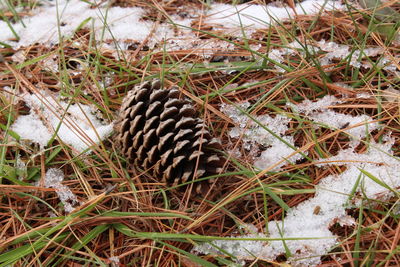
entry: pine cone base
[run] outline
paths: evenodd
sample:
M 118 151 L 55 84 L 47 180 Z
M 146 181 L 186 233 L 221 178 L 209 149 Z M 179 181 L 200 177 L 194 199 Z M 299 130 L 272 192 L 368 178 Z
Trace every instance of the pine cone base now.
M 223 162 L 222 157 L 217 151 L 222 148 L 218 139 L 212 137 L 203 121 L 195 115 L 197 114 L 190 101 L 179 98 L 180 93 L 177 87 L 172 87 L 167 90 L 162 88 L 159 79 L 151 82 L 145 82 L 129 91 L 123 101 L 115 127 L 116 133 L 116 142 L 122 153 L 135 167 L 146 171 L 154 178 L 173 186 L 197 179 L 201 177 L 219 173 Z M 198 192 L 201 187 L 197 187 Z

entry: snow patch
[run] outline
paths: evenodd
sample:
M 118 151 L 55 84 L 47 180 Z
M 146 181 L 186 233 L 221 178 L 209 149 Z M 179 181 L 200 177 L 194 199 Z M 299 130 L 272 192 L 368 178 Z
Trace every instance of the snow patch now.
M 257 150 L 260 145 L 266 148 L 261 154 L 260 156 L 255 158 L 255 166 L 260 169 L 264 169 L 276 164 L 283 159 L 284 159 L 290 162 L 294 162 L 302 158 L 301 154 L 290 155 L 297 149 L 294 144 L 294 137 L 285 135 L 285 134 L 288 129 L 289 118 L 279 115 L 272 117 L 268 115 L 262 115 L 256 116 L 252 115 L 259 124 L 254 121 L 247 115 L 243 111 L 250 107 L 250 103 L 246 102 L 241 102 L 238 106 L 223 104 L 221 106 L 221 111 L 231 118 L 237 125 L 237 126 L 229 130 L 229 137 L 237 139 L 241 138 L 245 149 L 249 150 Z M 273 170 L 278 171 L 288 162 L 281 162 Z M 265 129 L 266 127 L 269 131 Z
M 400 102 L 400 90 L 396 89 L 391 86 L 390 86 L 385 90 L 383 90 L 382 96 L 384 97 L 386 101 L 393 103 L 394 102 Z
M 210 9 L 207 13 L 209 16 L 207 22 L 209 24 L 219 25 L 223 28 L 247 28 L 256 29 L 267 28 L 272 24 L 278 21 L 282 21 L 294 17 L 295 14 L 302 15 L 308 14 L 309 15 L 316 14 L 323 10 L 327 11 L 336 10 L 341 10 L 345 8 L 339 1 L 311 0 L 307 0 L 295 5 L 295 11 L 288 6 L 279 7 L 272 5 L 259 5 L 241 4 L 236 6 L 225 4 L 212 4 Z
M 281 64 L 286 61 L 285 60 L 284 56 L 289 56 L 297 54 L 301 54 L 299 55 L 304 56 L 306 55 L 306 50 L 308 51 L 307 52 L 313 55 L 319 51 L 319 48 L 312 45 L 308 44 L 307 45 L 299 42 L 300 41 L 294 41 L 290 43 L 289 43 L 286 48 L 278 49 L 272 49 L 272 50 L 268 52 L 268 58 L 277 62 Z M 282 73 L 286 71 L 283 67 L 276 65 L 274 66 L 277 71 Z
M 265 169 L 275 164 L 284 159 L 285 161 L 280 163 L 272 169 L 274 171 L 280 171 L 284 165 L 291 164 L 297 161 L 303 159 L 303 155 L 299 153 L 292 155 L 298 148 L 294 144 L 294 137 L 286 134 L 289 129 L 288 124 L 292 120 L 279 114 L 274 117 L 267 115 L 251 116 L 255 119 L 253 120 L 244 112 L 250 107 L 250 102 L 243 102 L 236 105 L 221 104 L 220 110 L 233 120 L 238 125 L 229 130 L 229 137 L 242 140 L 244 149 L 251 151 L 255 154 L 259 150 L 260 146 L 265 148 L 260 154 L 254 158 L 254 166 L 260 169 Z M 378 128 L 378 123 L 373 121 L 371 117 L 367 115 L 351 116 L 353 115 L 339 113 L 330 109 L 330 107 L 342 103 L 342 101 L 334 96 L 328 95 L 314 102 L 309 100 L 305 100 L 298 105 L 288 104 L 296 112 L 304 114 L 307 119 L 335 130 L 340 129 L 350 137 L 350 147 L 354 148 L 372 131 Z M 313 127 L 320 127 L 317 124 Z M 259 121 L 257 124 L 254 120 Z
M 12 31 L 4 22 L 0 21 L 0 39 L 15 47 L 28 46 L 35 43 L 51 45 L 58 44 L 60 40 L 58 36 L 66 37 L 70 37 L 74 32 L 84 21 L 91 20 L 85 26 L 86 28 L 93 27 L 97 40 L 114 40 L 118 41 L 127 40 L 134 40 L 140 42 L 144 41 L 153 30 L 154 23 L 141 20 L 145 13 L 144 9 L 136 7 L 127 8 L 115 7 L 108 8 L 104 7 L 94 8 L 86 2 L 78 0 L 60 0 L 56 2 L 45 1 L 43 6 L 36 8 L 33 12 L 33 16 L 29 17 L 24 17 L 23 21 L 26 27 L 20 22 L 13 24 L 13 28 L 20 38 L 18 42 L 11 41 L 14 37 Z M 155 42 L 172 34 L 173 30 L 163 25 L 155 29 L 155 34 L 151 37 Z M 123 42 L 120 42 L 121 47 Z
M 380 144 L 371 140 L 366 152 L 359 154 L 355 149 L 357 144 L 379 125 L 366 115 L 354 116 L 341 114 L 329 109 L 333 106 L 344 102 L 334 96 L 328 95 L 314 102 L 308 99 L 297 105 L 289 104 L 294 111 L 302 114 L 307 118 L 318 123 L 322 123 L 334 128 L 341 128 L 351 136 L 352 144 L 349 148 L 341 151 L 335 156 L 324 159 L 316 160 L 315 165 L 322 167 L 329 165 L 345 166 L 346 168 L 341 174 L 325 176 L 315 188 L 315 196 L 301 203 L 287 212 L 284 221 L 271 221 L 266 225 L 267 233 L 260 232 L 252 225 L 244 226 L 249 230 L 238 238 L 292 238 L 292 240 L 278 241 L 218 240 L 198 245 L 193 248 L 194 252 L 205 254 L 222 254 L 221 249 L 237 257 L 238 262 L 258 258 L 270 261 L 275 260 L 279 255 L 286 254 L 286 248 L 292 253 L 287 261 L 295 266 L 315 266 L 321 263 L 320 255 L 326 255 L 338 242 L 337 237 L 328 229 L 337 222 L 340 226 L 357 224 L 354 219 L 346 214 L 346 208 L 358 206 L 362 203 L 364 196 L 369 199 L 384 200 L 393 195 L 392 191 L 387 188 L 395 189 L 400 187 L 400 168 L 399 159 L 393 156 L 391 148 L 394 143 L 392 138 L 385 136 L 384 143 Z M 287 147 L 281 143 L 277 146 L 274 142 L 277 138 L 253 123 L 240 109 L 245 110 L 251 106 L 247 101 L 234 106 L 224 104 L 220 109 L 226 114 L 238 125 L 230 130 L 229 135 L 236 138 L 242 137 L 244 143 L 262 143 L 269 144 L 272 148 L 265 150 L 266 155 L 278 156 Z M 267 115 L 253 116 L 284 140 L 293 141 L 284 135 L 288 128 L 289 118 L 277 117 L 273 119 Z M 371 174 L 378 179 L 378 183 L 370 178 Z M 264 160 L 262 155 L 256 162 Z
M 165 40 L 170 48 L 189 49 L 200 45 L 207 49 L 206 41 L 201 40 L 190 28 L 192 23 L 205 15 L 203 10 L 190 10 L 190 17 L 186 18 L 175 15 L 170 16 L 170 23 L 156 23 L 142 18 L 146 15 L 145 9 L 134 7 L 125 8 L 117 7 L 108 7 L 104 4 L 95 7 L 84 1 L 76 0 L 60 0 L 56 2 L 50 1 L 42 1 L 43 5 L 34 9 L 31 16 L 22 17 L 24 25 L 19 21 L 11 26 L 19 37 L 19 41 L 15 41 L 15 37 L 11 29 L 4 21 L 0 21 L 0 40 L 16 48 L 23 46 L 27 46 L 37 43 L 52 45 L 59 43 L 60 38 L 70 37 L 85 22 L 84 28 L 93 29 L 97 40 L 107 40 L 113 48 L 125 50 L 131 45 L 138 42 L 140 43 L 148 39 L 148 45 L 152 47 Z M 246 31 L 252 32 L 256 29 L 267 28 L 274 22 L 288 19 L 295 16 L 295 12 L 287 6 L 279 7 L 272 5 L 254 5 L 246 4 L 238 5 L 212 4 L 210 9 L 206 13 L 206 17 L 204 23 L 222 25 L 225 33 L 230 33 L 241 36 L 243 32 L 239 29 L 242 24 Z M 343 9 L 344 7 L 339 1 L 307 0 L 296 5 L 295 10 L 298 15 L 309 14 L 316 14 L 323 10 Z M 224 45 L 218 44 L 211 44 L 211 48 Z
M 262 241 L 220 240 L 213 241 L 212 245 L 204 243 L 194 247 L 193 251 L 205 254 L 222 254 L 216 247 L 220 248 L 235 256 L 240 260 L 246 259 L 253 260 L 257 257 L 269 261 L 275 260 L 277 256 L 286 253 L 285 245 L 292 254 L 288 261 L 295 266 L 315 266 L 321 263 L 320 256 L 325 255 L 338 243 L 337 237 L 328 229 L 335 223 L 342 225 L 355 225 L 355 220 L 346 214 L 346 208 L 361 205 L 362 199 L 357 196 L 364 194 L 366 198 L 383 200 L 393 195 L 391 191 L 374 181 L 362 172 L 362 170 L 371 174 L 378 178 L 381 182 L 394 189 L 400 186 L 400 163 L 398 158 L 394 157 L 391 148 L 393 141 L 389 137 L 386 142 L 382 144 L 371 142 L 368 151 L 363 154 L 356 153 L 353 148 L 342 151 L 336 156 L 318 161 L 318 166 L 331 165 L 343 165 L 348 168 L 339 175 L 331 175 L 323 179 L 316 187 L 315 197 L 307 200 L 288 211 L 284 221 L 270 221 L 267 226 L 268 233 L 255 232 L 246 234 L 238 237 L 249 238 L 300 238 L 296 240 L 274 241 L 267 242 Z M 351 194 L 354 187 L 356 194 Z
M 80 104 L 70 104 L 62 100 L 56 100 L 55 96 L 50 95 L 43 91 L 33 94 L 26 94 L 21 98 L 31 109 L 30 114 L 19 117 L 13 124 L 11 129 L 17 133 L 21 138 L 37 143 L 43 148 L 46 146 L 58 127 L 57 136 L 65 143 L 71 145 L 79 154 L 94 144 L 98 143 L 109 135 L 113 128 L 113 124 L 103 124 L 93 113 L 91 106 Z
M 15 163 L 15 170 L 19 180 L 23 180 L 27 177 L 28 173 L 27 171 L 28 169 L 26 163 L 21 159 L 21 155 L 18 153 L 16 154 Z
M 384 54 L 385 50 L 380 47 L 368 47 L 362 50 L 356 49 L 352 51 L 348 45 L 338 44 L 334 42 L 329 42 L 322 40 L 317 43 L 317 46 L 323 51 L 327 53 L 319 59 L 321 65 L 327 65 L 332 64 L 334 59 L 341 60 L 346 59 L 350 56 L 349 65 L 355 68 L 364 68 L 369 69 L 373 67 L 372 63 L 365 58 L 375 57 Z M 397 66 L 393 61 L 393 60 L 384 55 L 379 59 L 375 63 L 377 67 L 380 67 L 387 71 L 391 72 L 400 77 L 400 73 Z M 394 59 L 399 61 L 398 57 Z M 331 67 L 326 70 L 331 70 Z
M 26 115 L 19 116 L 10 128 L 19 135 L 21 139 L 27 140 L 32 142 L 37 143 L 43 148 L 47 145 L 48 141 L 51 139 L 52 135 L 45 126 L 36 113 L 32 112 L 30 114 Z
M 74 210 L 74 206 L 79 205 L 80 203 L 77 198 L 70 189 L 66 186 L 62 184 L 62 183 L 64 179 L 64 174 L 60 169 L 54 168 L 50 168 L 46 173 L 44 182 L 44 186 L 48 188 L 54 188 L 56 193 L 63 205 L 66 213 L 70 213 Z
M 322 98 L 314 102 L 309 100 L 305 100 L 298 105 L 289 104 L 296 112 L 303 113 L 311 120 L 317 123 L 325 125 L 333 129 L 340 129 L 350 137 L 350 146 L 354 147 L 358 145 L 362 139 L 366 137 L 368 133 L 378 128 L 378 123 L 373 121 L 371 117 L 367 115 L 351 116 L 353 115 L 339 113 L 328 108 L 343 102 L 334 96 L 327 95 Z
M 307 99 L 300 103 L 300 104 L 296 105 L 288 104 L 294 108 L 294 110 L 300 113 L 303 113 L 308 116 L 316 112 L 321 111 L 328 109 L 329 106 L 331 106 L 342 103 L 342 100 L 339 99 L 332 95 L 327 95 L 322 98 L 314 102 L 310 100 Z
M 25 50 L 20 50 L 18 51 L 12 55 L 11 60 L 12 58 L 13 62 L 20 64 L 26 61 L 26 55 L 27 51 Z
M 111 267 L 120 266 L 120 259 L 116 256 L 111 256 L 113 257 L 109 257 L 108 259 L 111 263 Z

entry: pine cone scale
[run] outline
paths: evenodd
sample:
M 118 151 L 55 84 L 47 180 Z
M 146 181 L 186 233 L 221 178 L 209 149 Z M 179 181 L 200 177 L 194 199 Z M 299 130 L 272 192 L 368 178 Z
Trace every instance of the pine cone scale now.
M 176 145 L 173 151 L 175 153 L 173 154 L 178 154 L 178 153 L 183 151 L 184 152 L 188 150 L 186 148 L 189 146 L 190 142 L 189 140 L 182 140 L 184 141 L 179 141 Z
M 172 98 L 174 99 L 170 99 L 165 103 L 164 107 L 165 105 L 165 108 L 168 108 L 174 106 L 178 108 L 178 109 L 182 108 L 179 106 L 183 106 L 183 105 L 179 99 L 178 99 Z
M 173 139 L 174 133 L 169 133 L 160 138 L 158 146 L 158 149 L 160 153 L 163 153 L 170 144 Z
M 150 118 L 151 119 L 146 120 L 145 125 L 143 128 L 143 132 L 146 133 L 147 133 L 152 129 L 156 129 L 154 128 L 158 127 L 159 123 L 159 118 L 158 116 L 154 116 Z
M 123 133 L 124 132 L 126 132 L 129 128 L 130 124 L 130 120 L 128 119 L 124 119 L 126 120 L 122 121 L 119 131 Z
M 149 105 L 148 109 L 145 114 L 145 115 L 147 118 L 160 115 L 159 114 L 161 109 L 162 109 L 162 105 L 161 102 L 157 101 Z
M 147 88 L 145 88 L 138 90 L 138 91 L 135 96 L 135 101 L 137 102 L 141 102 L 145 101 L 148 96 L 148 92 Z
M 175 124 L 175 120 L 171 118 L 161 122 L 158 127 L 156 131 L 157 136 L 162 136 L 170 132 L 174 128 Z
M 160 118 L 162 121 L 167 119 L 169 118 L 173 118 L 179 113 L 178 108 L 174 107 L 170 107 L 168 108 L 167 108 L 161 113 Z
M 156 101 L 158 101 L 163 102 L 163 101 L 168 95 L 168 91 L 162 90 L 156 90 L 152 93 L 151 93 L 149 101 L 152 103 Z
M 129 114 L 130 118 L 134 118 L 139 114 L 141 114 L 145 106 L 144 102 L 138 102 L 136 105 L 126 111 L 130 111 Z
M 162 153 L 160 164 L 161 162 L 161 166 L 166 166 L 167 164 L 167 162 L 169 162 L 171 158 L 172 160 L 172 154 L 173 150 L 171 149 L 170 149 L 168 150 L 163 154 Z
M 138 131 L 136 135 L 132 138 L 132 147 L 136 150 L 138 149 L 143 142 L 143 131 Z
M 179 141 L 185 138 L 191 139 L 192 138 L 187 138 L 194 132 L 190 129 L 180 129 L 178 133 L 174 136 L 173 141 L 174 142 L 175 142 Z
M 146 149 L 150 149 L 154 143 L 156 143 L 158 140 L 155 129 L 150 129 L 144 136 L 143 140 L 143 145 Z

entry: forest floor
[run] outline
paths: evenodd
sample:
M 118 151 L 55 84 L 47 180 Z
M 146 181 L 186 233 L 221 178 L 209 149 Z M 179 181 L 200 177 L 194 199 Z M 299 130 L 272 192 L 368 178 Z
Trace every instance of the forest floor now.
M 5 0 L 0 5 L 0 266 L 270 266 L 290 264 L 296 266 L 400 266 L 400 161 L 400 18 L 398 2 L 361 0 L 357 2 L 316 0 L 276 2 L 255 1 L 208 1 L 192 0 L 160 1 L 120 0 L 99 2 L 74 0 Z M 218 174 L 171 187 L 141 168 L 133 168 L 116 145 L 114 123 L 120 106 L 128 91 L 143 82 L 160 78 L 165 89 L 177 85 L 182 97 L 190 100 L 212 135 L 221 141 L 225 164 Z M 199 193 L 193 189 L 200 183 L 210 184 Z

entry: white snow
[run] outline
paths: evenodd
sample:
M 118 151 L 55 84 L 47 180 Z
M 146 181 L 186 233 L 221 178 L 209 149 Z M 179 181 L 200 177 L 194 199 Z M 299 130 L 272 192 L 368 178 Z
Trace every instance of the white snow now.
M 26 58 L 26 55 L 27 51 L 25 50 L 20 50 L 18 51 L 11 57 L 13 61 L 14 62 L 19 64 L 25 62 Z
M 290 56 L 298 54 L 302 56 L 306 56 L 306 49 L 309 54 L 314 55 L 320 51 L 327 52 L 318 59 L 322 66 L 332 64 L 334 59 L 339 60 L 343 60 L 349 58 L 349 65 L 355 68 L 364 68 L 369 69 L 373 67 L 373 62 L 377 66 L 400 77 L 400 72 L 395 62 L 399 61 L 399 56 L 393 56 L 394 60 L 383 54 L 386 51 L 380 47 L 367 47 L 363 50 L 355 49 L 352 52 L 350 46 L 341 44 L 334 42 L 322 40 L 315 44 L 316 45 L 303 43 L 299 39 L 288 44 L 283 48 L 278 48 L 272 49 L 267 53 L 268 58 L 281 64 L 284 64 L 286 60 L 284 56 Z M 205 45 L 204 40 L 198 40 L 204 44 L 204 48 L 210 48 L 214 47 L 216 49 L 221 48 L 222 51 L 233 50 L 234 46 L 233 45 L 224 47 L 222 42 L 214 42 L 210 41 L 208 46 Z M 275 64 L 274 66 L 277 71 L 282 73 L 286 71 L 284 68 Z M 370 57 L 382 56 L 375 63 Z M 181 44 L 186 42 L 182 40 L 178 41 L 172 41 Z M 327 71 L 331 71 L 332 67 L 327 69 Z M 194 45 L 195 41 L 192 41 L 192 45 Z M 264 59 L 257 57 L 261 61 Z
M 285 161 L 281 163 L 272 169 L 272 171 L 276 171 L 280 170 L 284 165 L 293 164 L 298 160 L 302 159 L 304 157 L 298 153 L 291 156 L 295 151 L 295 150 L 284 143 L 278 139 L 274 139 L 276 140 L 270 144 L 272 145 L 269 148 L 262 152 L 260 156 L 256 158 L 256 161 L 254 162 L 254 166 L 262 170 L 267 168 L 275 164 L 280 160 L 285 159 Z M 281 136 L 282 139 L 296 149 L 298 148 L 294 144 L 294 138 L 291 136 Z
M 350 56 L 349 65 L 355 68 L 359 68 L 362 67 L 368 69 L 374 66 L 365 58 L 375 57 L 380 55 L 384 55 L 375 63 L 378 67 L 383 67 L 384 70 L 391 72 L 399 76 L 400 72 L 397 66 L 393 61 L 384 54 L 385 50 L 381 47 L 367 47 L 362 50 L 356 49 L 355 48 L 351 54 L 351 49 L 349 45 L 338 44 L 334 42 L 322 40 L 317 43 L 317 45 L 322 51 L 329 52 L 322 56 L 319 60 L 321 65 L 327 65 L 332 64 L 333 59 L 343 60 Z M 398 56 L 395 60 L 399 60 Z
M 52 55 L 47 57 L 41 61 L 41 65 L 43 68 L 43 69 L 54 73 L 58 73 L 59 71 L 59 66 L 57 61 L 57 57 L 56 55 Z
M 263 237 L 274 238 L 300 238 L 296 240 L 277 241 L 266 242 L 260 241 L 242 241 L 238 240 L 228 241 L 212 241 L 213 246 L 205 243 L 197 246 L 192 250 L 196 252 L 208 254 L 221 254 L 214 246 L 221 248 L 241 259 L 251 259 L 255 257 L 267 260 L 273 260 L 278 256 L 285 253 L 285 244 L 293 255 L 289 258 L 289 262 L 295 266 L 315 266 L 321 263 L 320 256 L 329 252 L 338 242 L 337 238 L 328 228 L 335 223 L 342 225 L 350 225 L 355 224 L 355 220 L 346 214 L 345 209 L 354 205 L 359 206 L 362 202 L 360 195 L 365 194 L 365 198 L 384 200 L 394 194 L 362 173 L 361 169 L 372 174 L 389 187 L 394 189 L 400 187 L 400 162 L 398 158 L 394 157 L 391 148 L 394 142 L 389 137 L 384 144 L 379 144 L 372 141 L 367 152 L 360 154 L 356 153 L 353 148 L 341 151 L 338 155 L 317 162 L 318 166 L 331 165 L 343 165 L 348 168 L 339 175 L 331 175 L 322 179 L 316 187 L 315 197 L 301 203 L 289 211 L 283 221 L 272 221 L 268 223 L 268 233 L 257 232 L 239 236 L 244 238 L 248 237 L 257 238 Z M 351 194 L 355 184 L 359 184 L 354 193 L 362 192 L 362 194 Z M 314 238 L 310 240 L 301 238 Z
M 293 18 L 295 14 L 300 15 L 306 14 L 310 15 L 319 13 L 322 9 L 326 11 L 344 9 L 345 7 L 337 1 L 311 0 L 307 0 L 295 5 L 295 13 L 289 6 L 279 7 L 272 5 L 257 5 L 243 4 L 234 6 L 226 4 L 213 4 L 208 12 L 209 16 L 207 22 L 208 23 L 222 26 L 224 28 L 230 28 L 241 27 L 248 28 L 250 27 L 254 29 L 267 28 L 276 21 L 282 21 L 286 19 Z
M 76 29 L 87 19 L 93 20 L 87 23 L 84 27 L 93 27 L 97 40 L 114 40 L 118 41 L 125 40 L 133 40 L 141 42 L 145 40 L 152 30 L 154 23 L 141 20 L 144 15 L 144 9 L 136 7 L 127 8 L 115 7 L 108 8 L 104 7 L 96 8 L 92 8 L 88 3 L 78 0 L 61 0 L 57 1 L 44 1 L 44 5 L 36 8 L 33 12 L 33 16 L 22 18 L 26 28 L 20 22 L 13 24 L 13 28 L 21 39 L 16 43 L 9 40 L 15 38 L 10 29 L 5 23 L 0 21 L 0 39 L 15 47 L 26 46 L 36 43 L 51 45 L 59 43 L 59 35 L 66 37 L 71 36 Z M 165 30 L 163 26 L 154 30 L 157 32 L 151 38 L 159 41 L 172 32 L 170 29 Z
M 292 155 L 298 148 L 294 144 L 294 137 L 285 133 L 289 130 L 288 124 L 292 119 L 278 114 L 274 117 L 267 115 L 263 115 L 253 116 L 255 120 L 275 134 L 275 136 L 255 122 L 247 115 L 239 110 L 245 111 L 251 105 L 247 102 L 243 102 L 236 105 L 221 104 L 220 110 L 233 120 L 237 125 L 229 130 L 229 137 L 236 139 L 241 139 L 246 150 L 251 151 L 253 155 L 258 153 L 260 145 L 266 148 L 260 155 L 254 157 L 254 166 L 260 169 L 265 169 L 277 163 L 283 159 L 285 160 L 272 169 L 278 172 L 284 166 L 302 159 L 303 155 L 299 153 Z M 288 104 L 295 112 L 304 114 L 306 118 L 317 123 L 312 125 L 317 128 L 322 125 L 331 128 L 335 130 L 340 129 L 350 137 L 350 147 L 356 147 L 362 139 L 366 137 L 368 133 L 378 128 L 378 123 L 373 121 L 373 119 L 367 115 L 351 116 L 353 115 L 339 113 L 328 108 L 343 102 L 334 96 L 327 95 L 315 102 L 306 100 L 297 105 Z
M 400 62 L 400 57 L 397 55 L 392 58 L 392 59 L 386 56 L 385 56 L 379 61 L 378 62 L 378 67 L 383 67 L 384 70 L 394 73 L 397 77 L 400 77 L 400 71 L 398 67 Z
M 74 210 L 74 206 L 79 205 L 80 203 L 77 198 L 75 194 L 66 186 L 62 184 L 62 183 L 64 179 L 64 174 L 60 169 L 54 168 L 50 168 L 46 173 L 44 182 L 44 186 L 48 188 L 54 188 L 56 193 L 63 205 L 66 213 L 70 213 Z
M 314 102 L 312 101 L 307 99 L 297 105 L 294 105 L 290 104 L 295 110 L 296 111 L 300 113 L 303 113 L 308 116 L 316 112 L 324 110 L 327 110 L 329 106 L 331 106 L 342 103 L 342 100 L 339 99 L 332 95 L 327 95 L 322 98 Z
M 26 140 L 33 142 L 38 143 L 42 148 L 46 146 L 52 135 L 45 126 L 36 113 L 32 112 L 27 115 L 23 115 L 19 116 L 12 126 L 11 129 L 19 135 L 21 139 Z
M 111 133 L 113 126 L 112 124 L 104 124 L 93 114 L 94 112 L 90 106 L 81 104 L 70 104 L 65 101 L 55 99 L 57 97 L 42 91 L 36 94 L 26 94 L 21 98 L 31 109 L 29 115 L 20 116 L 14 123 L 11 129 L 14 131 L 23 139 L 38 143 L 42 148 L 45 147 L 59 125 L 61 124 L 57 134 L 61 141 L 72 146 L 75 151 L 79 153 L 85 150 L 95 143 L 98 143 Z
M 385 90 L 383 90 L 382 95 L 385 99 L 386 101 L 391 102 L 400 102 L 400 90 L 396 89 L 391 86 L 390 86 Z
M 316 101 L 306 100 L 297 105 L 290 104 L 294 111 L 302 114 L 307 118 L 316 122 L 325 124 L 333 128 L 340 128 L 344 126 L 352 129 L 343 130 L 350 135 L 352 141 L 348 149 L 342 150 L 335 156 L 318 160 L 314 163 L 318 166 L 335 165 L 347 167 L 342 173 L 323 178 L 315 188 L 315 196 L 301 203 L 290 210 L 282 221 L 270 221 L 267 225 L 268 233 L 258 232 L 254 225 L 246 225 L 248 233 L 235 237 L 244 238 L 296 238 L 296 240 L 274 241 L 267 242 L 263 241 L 221 240 L 214 241 L 210 244 L 204 243 L 194 247 L 193 252 L 208 254 L 223 254 L 216 247 L 220 248 L 237 257 L 239 262 L 246 259 L 251 260 L 258 258 L 273 261 L 278 256 L 286 253 L 285 245 L 289 249 L 291 256 L 288 261 L 295 266 L 315 266 L 321 263 L 320 255 L 326 255 L 338 242 L 337 237 L 328 229 L 335 223 L 342 225 L 352 225 L 356 223 L 354 219 L 346 214 L 346 208 L 350 207 L 359 206 L 364 198 L 384 200 L 394 194 L 387 187 L 394 189 L 400 187 L 400 160 L 394 156 L 391 150 L 394 140 L 386 135 L 384 139 L 384 143 L 380 144 L 371 140 L 366 152 L 361 154 L 356 152 L 355 148 L 362 138 L 379 126 L 368 115 L 353 116 L 329 110 L 333 106 L 344 102 L 333 96 L 326 96 Z M 230 117 L 238 125 L 230 130 L 229 135 L 236 138 L 242 137 L 244 142 L 274 144 L 274 137 L 254 124 L 233 105 L 222 105 L 221 110 Z M 273 119 L 265 115 L 255 117 L 277 134 L 287 140 L 288 136 L 284 135 L 290 120 L 285 117 L 277 117 Z M 262 156 L 256 160 L 255 164 L 265 163 L 264 168 L 271 164 L 271 160 L 288 147 L 280 142 L 265 151 L 267 159 Z M 381 182 L 377 183 L 361 171 L 362 170 L 374 176 Z M 246 102 L 237 105 L 245 110 L 251 105 Z M 350 128 L 359 123 L 359 127 Z M 287 153 L 293 153 L 293 149 Z
M 202 10 L 190 10 L 190 18 L 182 18 L 177 15 L 169 16 L 173 23 L 157 23 L 143 19 L 145 15 L 145 9 L 137 7 L 122 8 L 118 7 L 106 7 L 107 3 L 93 8 L 87 2 L 76 0 L 61 0 L 57 1 L 42 1 L 43 5 L 34 9 L 31 16 L 26 16 L 22 18 L 26 28 L 20 21 L 11 26 L 21 39 L 17 42 L 13 41 L 15 37 L 10 29 L 4 21 L 0 21 L 0 40 L 11 45 L 16 48 L 23 46 L 27 46 L 37 43 L 51 45 L 59 43 L 61 37 L 70 37 L 83 22 L 87 22 L 84 27 L 93 29 L 97 40 L 105 40 L 118 43 L 111 45 L 115 48 L 125 49 L 134 42 L 142 42 L 149 37 L 150 48 L 164 40 L 168 40 L 167 44 L 172 48 L 185 49 L 196 46 L 194 39 L 203 46 L 207 46 L 206 41 L 197 38 L 197 33 L 188 29 L 195 20 L 206 15 L 204 23 L 222 25 L 227 33 L 236 31 L 241 22 L 246 29 L 253 29 L 267 28 L 275 21 L 281 21 L 295 16 L 295 12 L 286 6 L 278 7 L 271 5 L 254 5 L 246 4 L 238 5 L 212 4 L 209 10 L 204 14 Z M 307 0 L 296 5 L 296 13 L 300 15 L 305 14 L 315 14 L 323 10 L 341 9 L 345 8 L 337 1 Z M 215 48 L 215 43 L 210 46 Z
M 28 168 L 25 162 L 21 159 L 21 155 L 18 153 L 16 154 L 15 163 L 15 167 L 16 173 L 18 177 L 19 180 L 23 180 L 27 177 L 28 173 Z
M 360 175 L 362 179 L 362 191 L 368 198 L 377 199 L 378 197 L 383 200 L 391 195 L 386 188 L 378 184 L 370 178 L 360 174 L 360 170 L 363 170 L 375 176 L 381 183 L 385 184 L 389 187 L 394 189 L 400 186 L 400 174 L 399 159 L 393 156 L 391 148 L 395 141 L 389 138 L 388 137 L 386 142 L 382 144 L 375 143 L 373 139 L 367 152 L 362 154 L 356 153 L 352 147 L 341 151 L 335 156 L 325 159 L 321 159 L 317 162 L 317 166 L 332 165 L 343 165 L 347 166 L 347 170 L 345 171 L 335 179 L 342 179 L 341 183 L 353 184 L 354 185 Z M 325 181 L 330 179 L 325 178 L 321 186 L 337 190 L 341 187 L 335 187 Z M 343 186 L 342 193 L 349 193 L 349 189 L 342 185 Z
M 358 145 L 361 139 L 367 136 L 367 133 L 378 128 L 378 123 L 373 121 L 368 115 L 364 115 L 354 116 L 347 114 L 338 113 L 332 110 L 328 110 L 321 113 L 315 113 L 310 115 L 309 118 L 314 121 L 328 126 L 329 128 L 338 129 L 343 128 L 343 132 L 347 133 L 351 139 L 350 146 L 354 146 Z
M 290 156 L 295 150 L 293 148 L 297 149 L 294 144 L 294 140 L 292 136 L 285 135 L 290 119 L 281 115 L 277 115 L 273 117 L 266 115 L 253 116 L 255 120 L 285 141 L 283 142 L 270 133 L 258 124 L 249 118 L 249 116 L 239 110 L 241 109 L 245 111 L 250 105 L 248 102 L 243 102 L 238 105 L 239 109 L 232 105 L 222 104 L 220 108 L 222 112 L 231 118 L 237 125 L 237 126 L 229 130 L 229 137 L 237 139 L 241 138 L 244 144 L 245 149 L 255 152 L 260 144 L 268 149 L 262 151 L 260 156 L 255 158 L 255 168 L 264 169 L 277 163 L 283 159 L 293 162 L 302 158 L 302 154 L 297 154 Z M 280 170 L 282 166 L 287 165 L 287 162 L 282 162 L 273 169 L 275 171 Z
M 305 50 L 306 48 L 308 53 L 313 55 L 314 54 L 320 50 L 318 47 L 308 44 L 307 46 L 303 44 L 298 41 L 293 41 L 286 46 L 288 47 L 277 49 L 273 49 L 268 52 L 268 58 L 269 58 L 281 64 L 285 62 L 285 60 L 284 56 L 288 56 L 292 55 L 299 54 L 303 56 L 307 55 Z M 282 73 L 286 71 L 284 68 L 275 64 L 274 66 L 277 71 Z
M 113 257 L 109 257 L 108 259 L 111 263 L 111 266 L 120 266 L 120 259 L 116 256 L 111 256 Z
M 186 35 L 175 38 L 171 38 L 168 42 L 165 48 L 170 51 L 173 50 L 187 50 L 191 52 L 189 53 L 201 56 L 206 59 L 211 58 L 214 54 L 221 53 L 226 53 L 235 49 L 235 45 L 229 42 L 213 39 L 201 39 L 197 38 L 195 34 L 188 34 Z M 163 46 L 160 51 L 164 49 Z
M 298 105 L 288 104 L 296 111 L 300 113 L 304 113 L 309 119 L 317 123 L 325 125 L 333 129 L 340 129 L 350 137 L 350 146 L 355 147 L 360 143 L 361 139 L 366 137 L 368 133 L 378 128 L 378 123 L 373 121 L 373 120 L 370 116 L 366 115 L 353 116 L 348 114 L 339 113 L 328 108 L 329 106 L 333 106 L 342 103 L 342 101 L 334 96 L 328 95 L 314 102 L 307 100 L 304 101 Z
M 286 51 L 284 50 L 277 49 L 273 49 L 269 52 L 268 53 L 268 58 L 278 63 L 280 63 L 284 62 L 284 58 L 283 56 L 287 55 Z M 277 71 L 282 73 L 285 72 L 285 69 L 281 67 L 276 64 L 274 66 Z

